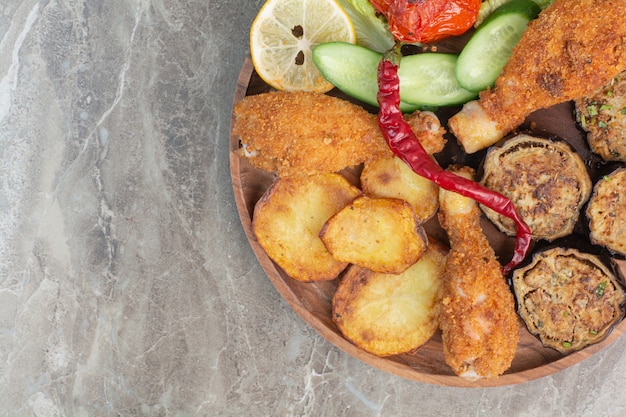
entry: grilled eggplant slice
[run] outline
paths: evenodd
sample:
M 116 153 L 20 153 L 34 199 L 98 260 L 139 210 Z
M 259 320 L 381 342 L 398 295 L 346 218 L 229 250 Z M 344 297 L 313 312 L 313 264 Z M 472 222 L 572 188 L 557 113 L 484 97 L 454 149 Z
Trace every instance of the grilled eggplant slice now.
M 606 161 L 617 161 L 626 162 L 626 70 L 605 86 L 593 96 L 581 98 L 575 101 L 577 120 L 582 129 L 587 132 L 587 142 L 592 150 Z
M 518 305 L 518 311 L 530 332 L 539 337 L 544 346 L 552 348 L 566 354 L 580 349 L 603 340 L 614 326 L 623 316 L 624 292 L 611 270 L 595 255 L 568 248 L 554 247 L 536 253 L 529 265 L 513 272 L 513 286 Z
M 507 196 L 517 208 L 520 215 L 530 228 L 534 239 L 551 241 L 571 233 L 579 217 L 581 208 L 591 193 L 592 183 L 583 160 L 566 142 L 536 137 L 525 134 L 520 134 L 504 142 L 503 147 L 495 147 L 490 149 L 485 159 L 481 183 L 488 188 Z M 501 215 L 486 207 L 480 206 L 487 217 L 503 232 L 511 236 L 515 235 L 515 226 L 511 219 Z
M 615 253 L 626 256 L 626 168 L 618 168 L 609 174 L 603 177 L 595 184 L 592 195 L 587 206 L 586 213 L 589 223 L 590 239 L 593 244 L 600 245 Z

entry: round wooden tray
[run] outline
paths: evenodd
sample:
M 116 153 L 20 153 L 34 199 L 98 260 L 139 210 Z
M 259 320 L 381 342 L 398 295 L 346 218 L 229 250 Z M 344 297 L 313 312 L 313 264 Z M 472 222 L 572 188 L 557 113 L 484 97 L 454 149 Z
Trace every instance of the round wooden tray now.
M 414 353 L 385 357 L 377 357 L 358 348 L 343 337 L 331 319 L 331 298 L 337 286 L 337 281 L 313 283 L 304 283 L 291 279 L 270 259 L 259 245 L 251 229 L 252 214 L 256 203 L 275 178 L 272 174 L 254 168 L 245 160 L 237 156 L 236 152 L 240 146 L 239 138 L 230 136 L 230 162 L 232 183 L 237 207 L 242 224 L 250 244 L 263 269 L 280 294 L 303 320 L 331 343 L 359 360 L 385 371 L 408 379 L 437 385 L 463 387 L 485 387 L 517 384 L 552 374 L 582 361 L 617 340 L 626 330 L 626 320 L 618 324 L 603 342 L 565 356 L 554 350 L 545 347 L 521 324 L 519 344 L 516 355 L 509 370 L 498 378 L 480 380 L 473 382 L 456 376 L 444 361 L 441 338 L 439 333 Z M 588 153 L 581 132 L 577 129 L 572 115 L 571 106 L 567 104 L 538 112 L 530 116 L 526 125 L 536 131 L 545 131 L 568 139 L 580 153 Z M 246 96 L 266 92 L 272 90 L 255 73 L 249 56 L 243 66 L 239 77 L 234 99 L 234 105 Z M 478 156 L 466 157 L 451 139 L 443 157 L 455 156 L 455 162 L 471 164 Z M 493 235 L 492 245 L 511 247 L 506 240 Z M 438 113 L 443 123 L 458 109 L 449 109 Z M 622 272 L 626 270 L 621 264 Z

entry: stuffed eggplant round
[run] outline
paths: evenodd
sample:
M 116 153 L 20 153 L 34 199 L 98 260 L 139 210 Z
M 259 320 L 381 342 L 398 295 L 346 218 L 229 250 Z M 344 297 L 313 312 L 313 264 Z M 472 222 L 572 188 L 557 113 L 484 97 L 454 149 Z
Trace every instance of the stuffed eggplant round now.
M 592 184 L 584 162 L 566 142 L 535 137 L 525 134 L 520 134 L 504 142 L 503 147 L 495 147 L 490 149 L 485 159 L 481 183 L 488 188 L 504 195 L 510 199 L 516 207 L 520 215 L 530 228 L 534 239 L 544 239 L 550 241 L 571 233 L 578 219 L 582 205 L 587 201 L 591 192 Z M 486 207 L 480 206 L 487 217 L 503 232 L 511 236 L 515 235 L 515 225 L 510 219 L 501 215 Z
M 516 270 L 513 274 L 513 285 L 520 315 L 530 332 L 539 337 L 544 346 L 553 348 L 563 353 L 570 353 L 603 340 L 614 326 L 623 316 L 624 292 L 613 273 L 597 256 L 574 249 L 556 247 L 536 253 L 528 266 Z
M 626 162 L 626 70 L 592 96 L 580 98 L 575 101 L 576 117 L 581 128 L 587 132 L 587 141 L 592 151 L 600 156 L 606 161 L 617 161 Z
M 587 217 L 589 221 L 590 239 L 592 243 L 603 246 L 613 252 L 626 257 L 626 168 L 618 168 L 609 174 L 601 178 L 596 184 L 593 189 L 593 193 L 589 201 L 586 212 Z

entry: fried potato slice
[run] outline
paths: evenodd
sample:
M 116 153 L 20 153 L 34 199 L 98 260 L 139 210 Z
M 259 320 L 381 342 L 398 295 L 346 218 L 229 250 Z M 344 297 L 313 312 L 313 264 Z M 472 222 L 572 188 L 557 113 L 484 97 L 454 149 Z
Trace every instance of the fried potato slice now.
M 377 272 L 397 274 L 402 272 L 415 263 L 425 251 L 427 246 L 427 238 L 410 205 L 404 200 L 363 196 L 356 199 L 334 215 L 328 220 L 321 230 L 320 237 L 334 258 L 340 261 L 351 263 L 370 269 Z
M 326 221 L 333 215 L 361 194 L 360 190 L 339 174 L 324 174 L 307 177 L 278 178 L 256 204 L 253 216 L 252 229 L 260 245 L 271 259 L 275 262 L 292 278 L 306 282 L 315 281 L 332 280 L 347 266 L 347 262 L 334 259 L 319 238 L 319 233 Z
M 408 202 L 413 208 L 421 224 L 431 218 L 437 211 L 439 205 L 438 200 L 439 187 L 431 181 L 417 174 L 402 160 L 395 157 L 379 159 L 365 164 L 360 178 L 361 182 L 361 187 L 365 194 L 377 197 L 397 198 Z
M 444 270 L 446 249 L 440 244 L 431 241 L 425 254 L 414 264 L 403 273 L 397 275 L 377 273 L 355 265 L 350 266 L 340 282 L 332 301 L 332 318 L 346 339 L 367 352 L 380 356 L 386 356 L 414 351 L 430 339 L 438 327 L 438 319 L 441 308 L 442 275 Z

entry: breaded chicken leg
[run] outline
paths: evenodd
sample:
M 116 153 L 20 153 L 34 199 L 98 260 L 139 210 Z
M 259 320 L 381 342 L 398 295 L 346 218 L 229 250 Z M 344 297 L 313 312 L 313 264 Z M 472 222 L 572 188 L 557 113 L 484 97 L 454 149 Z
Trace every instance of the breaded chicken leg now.
M 323 94 L 306 92 L 270 92 L 246 97 L 235 106 L 232 132 L 239 137 L 242 144 L 241 155 L 247 158 L 254 167 L 268 171 L 277 172 L 279 176 L 306 175 L 335 172 L 367 161 L 393 156 L 378 127 L 377 117 L 360 106 L 339 98 Z M 416 112 L 404 117 L 416 133 L 427 152 L 434 153 L 441 151 L 445 145 L 444 130 L 434 112 Z
M 519 337 L 519 325 L 512 293 L 503 275 L 501 267 L 479 224 L 481 213 L 476 202 L 466 197 L 441 189 L 439 221 L 448 234 L 451 248 L 447 258 L 443 281 L 443 304 L 440 318 L 445 360 L 457 375 L 471 379 L 495 377 L 503 373 L 510 367 L 516 351 Z M 470 167 L 455 167 L 454 172 L 471 180 L 474 173 Z
M 597 91 L 626 68 L 626 0 L 555 0 L 553 4 L 540 13 L 539 17 L 530 23 L 493 88 L 482 92 L 478 100 L 467 103 L 462 110 L 450 119 L 449 128 L 469 154 L 492 145 L 522 123 L 531 112 L 591 94 Z

